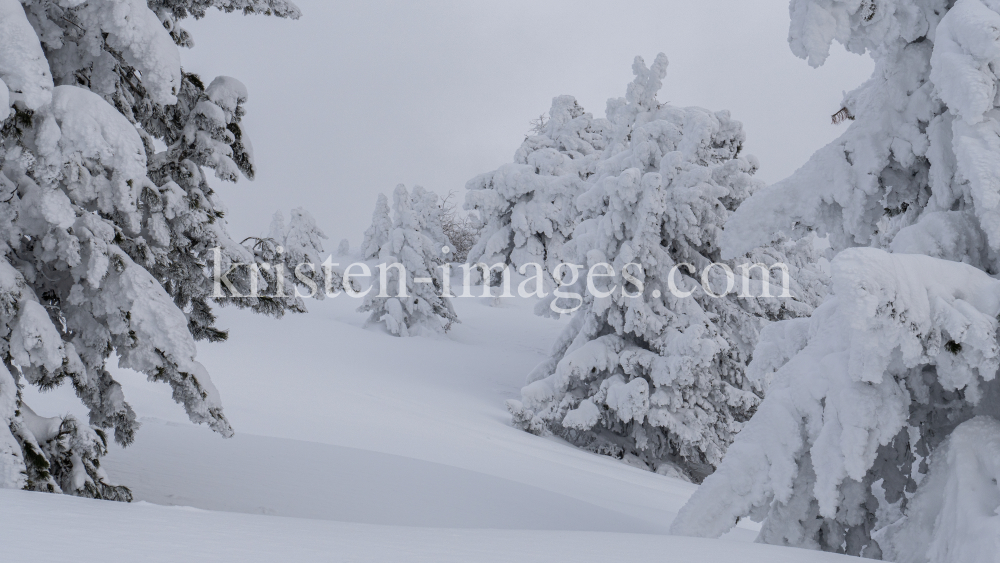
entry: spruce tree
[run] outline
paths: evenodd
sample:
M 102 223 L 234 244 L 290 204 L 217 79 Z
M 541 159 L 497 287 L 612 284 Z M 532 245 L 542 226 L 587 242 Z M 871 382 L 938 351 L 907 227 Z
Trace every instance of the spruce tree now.
M 252 247 L 262 268 L 261 279 L 269 285 L 273 284 L 269 295 L 290 300 L 294 298 L 296 309 L 305 307 L 298 296 L 298 288 L 306 289 L 304 296 L 321 300 L 342 288 L 343 280 L 342 271 L 332 263 L 332 257 L 324 251 L 322 241 L 328 238 L 318 226 L 310 213 L 302 207 L 291 210 L 289 223 L 285 223 L 284 214 L 279 210 L 273 216 L 268 236 L 264 238 L 250 237 L 254 242 Z
M 828 235 L 834 250 L 832 295 L 810 318 L 775 324 L 763 337 L 751 368 L 771 384 L 757 413 L 734 443 L 718 471 L 695 493 L 672 527 L 677 534 L 720 535 L 746 515 L 764 520 L 760 541 L 908 562 L 994 561 L 996 512 L 999 502 L 996 438 L 1000 413 L 998 324 L 1000 284 L 996 279 L 1000 244 L 1000 118 L 994 62 L 1000 50 L 1000 5 L 974 0 L 914 2 L 895 0 L 842 3 L 793 0 L 790 38 L 793 51 L 816 66 L 823 63 L 835 38 L 853 52 L 870 53 L 876 63 L 873 77 L 848 95 L 836 116 L 853 120 L 845 132 L 788 179 L 758 192 L 744 203 L 726 227 L 725 248 L 730 255 L 767 241 L 773 233 Z
M 365 233 L 361 249 L 361 256 L 362 260 L 370 260 L 378 257 L 382 246 L 387 243 L 392 226 L 392 222 L 388 200 L 385 195 L 380 193 L 377 198 L 376 207 L 373 213 L 372 223 Z
M 210 303 L 232 303 L 275 315 L 302 308 L 296 300 L 272 297 L 237 299 L 230 293 L 217 297 L 211 275 L 216 255 L 224 272 L 237 263 L 254 264 L 256 256 L 227 235 L 222 205 L 206 180 L 206 169 L 227 182 L 254 175 L 252 151 L 240 124 L 248 94 L 240 82 L 223 76 L 207 85 L 181 68 L 178 46 L 191 46 L 191 36 L 175 25 L 189 14 L 200 18 L 208 7 L 298 17 L 297 8 L 282 0 L 101 0 L 73 2 L 0 0 L 0 115 L 5 117 L 0 129 L 0 355 L 0 486 L 60 492 L 128 501 L 129 490 L 109 484 L 98 462 L 108 446 L 105 430 L 114 430 L 114 439 L 124 446 L 132 442 L 138 423 L 119 385 L 106 369 L 107 358 L 117 354 L 120 366 L 144 373 L 150 380 L 168 383 L 193 422 L 205 423 L 226 437 L 233 434 L 207 370 L 195 360 L 195 340 L 222 340 L 227 334 L 216 326 Z M 24 384 L 48 389 L 69 381 L 90 413 L 88 425 L 69 417 L 44 418 L 21 401 Z M 242 268 L 229 276 L 233 287 L 245 293 L 252 281 L 252 268 Z M 155 140 L 167 147 L 157 152 Z
M 438 196 L 417 186 L 410 194 L 402 183 L 393 191 L 392 226 L 378 252 L 379 270 L 359 312 L 370 312 L 368 324 L 384 323 L 388 331 L 395 336 L 416 336 L 425 331 L 445 332 L 458 320 L 447 292 L 446 247 L 450 252 L 450 244 L 442 229 Z M 381 194 L 375 214 L 376 224 L 383 216 L 381 211 L 385 198 Z
M 724 111 L 672 107 L 655 99 L 667 69 L 667 58 L 661 53 L 649 69 L 638 56 L 632 68 L 636 78 L 628 87 L 626 97 L 608 101 L 608 147 L 592 165 L 595 171 L 574 203 L 580 213 L 572 238 L 563 249 L 564 259 L 584 267 L 574 288 L 582 301 L 548 359 L 532 373 L 519 401 L 508 401 L 516 425 L 535 433 L 552 432 L 579 446 L 624 460 L 639 467 L 701 480 L 720 462 L 728 445 L 759 404 L 762 389 L 748 378 L 744 371 L 760 331 L 768 321 L 808 314 L 816 292 L 790 281 L 790 296 L 781 298 L 780 280 L 764 281 L 763 270 L 779 262 L 788 262 L 792 279 L 810 252 L 802 247 L 787 248 L 795 263 L 778 247 L 758 249 L 723 265 L 717 241 L 722 225 L 739 203 L 760 185 L 753 177 L 757 160 L 743 154 L 744 133 L 741 124 Z M 727 286 L 727 267 L 733 275 L 733 292 L 723 297 Z M 585 276 L 592 269 L 601 276 L 590 288 Z M 542 304 L 561 310 L 573 305 L 560 306 L 554 296 Z M 766 268 L 748 268 L 740 275 L 741 263 L 762 263 Z M 772 298 L 761 297 L 766 286 Z
M 562 247 L 571 236 L 579 215 L 575 201 L 584 188 L 584 181 L 596 172 L 596 165 L 605 146 L 605 132 L 610 126 L 605 119 L 596 120 L 580 106 L 572 96 L 554 97 L 547 119 L 541 120 L 515 153 L 514 162 L 506 164 L 495 170 L 468 181 L 465 208 L 476 213 L 479 222 L 474 227 L 479 232 L 477 241 L 468 253 L 467 262 L 508 265 L 516 270 L 532 262 L 544 266 L 547 279 L 551 282 L 551 274 L 562 258 Z

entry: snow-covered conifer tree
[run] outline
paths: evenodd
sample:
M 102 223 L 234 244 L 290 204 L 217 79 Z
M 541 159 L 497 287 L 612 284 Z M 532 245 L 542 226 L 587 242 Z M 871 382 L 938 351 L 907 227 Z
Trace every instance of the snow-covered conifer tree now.
M 284 225 L 284 216 L 279 210 L 273 218 L 270 233 L 270 237 L 283 247 L 283 253 L 291 263 L 304 263 L 321 264 L 325 255 L 322 242 L 328 238 L 317 225 L 315 220 L 308 211 L 301 207 L 291 210 L 288 226 Z
M 369 323 L 384 323 L 390 333 L 397 336 L 419 335 L 420 330 L 447 331 L 453 323 L 458 321 L 449 297 L 445 295 L 446 283 L 444 265 L 448 262 L 443 248 L 450 245 L 442 230 L 438 196 L 418 186 L 409 194 L 403 184 L 394 190 L 391 229 L 378 252 L 379 267 L 384 269 L 385 278 L 382 284 L 382 269 L 375 273 L 376 279 L 359 311 L 370 312 Z M 386 198 L 380 195 L 376 216 L 376 223 L 381 218 L 380 210 Z
M 380 250 L 387 242 L 389 238 L 389 234 L 393 227 L 388 200 L 385 195 L 380 193 L 377 198 L 376 207 L 373 213 L 372 223 L 365 233 L 361 249 L 361 256 L 362 260 L 370 260 L 378 257 Z
M 545 266 L 548 277 L 561 259 L 561 248 L 576 226 L 579 216 L 575 203 L 577 197 L 583 190 L 583 181 L 596 172 L 596 164 L 605 146 L 605 133 L 609 123 L 585 112 L 572 96 L 560 96 L 553 99 L 548 119 L 538 125 L 536 133 L 527 137 L 515 154 L 513 163 L 505 164 L 495 171 L 480 175 L 468 181 L 465 208 L 477 212 L 479 238 L 468 254 L 467 262 L 511 265 L 515 270 L 526 264 L 533 263 Z
M 635 80 L 628 86 L 626 98 L 609 100 L 607 116 L 611 127 L 607 145 L 576 204 L 582 214 L 562 257 L 601 274 L 615 272 L 588 290 L 585 269 L 574 289 L 582 296 L 580 306 L 550 356 L 532 373 L 519 401 L 507 402 L 517 425 L 536 434 L 549 430 L 584 448 L 623 459 L 646 469 L 675 473 L 678 467 L 692 479 L 701 480 L 721 459 L 728 445 L 759 404 L 761 390 L 743 372 L 761 328 L 767 321 L 810 313 L 815 296 L 791 283 L 797 297 L 780 298 L 782 290 L 768 283 L 771 298 L 760 297 L 765 286 L 759 267 L 734 276 L 735 293 L 716 299 L 726 291 L 726 267 L 739 273 L 738 264 L 790 262 L 778 248 L 755 250 L 739 261 L 708 268 L 710 287 L 702 287 L 703 271 L 721 260 L 717 242 L 723 223 L 739 203 L 758 187 L 755 158 L 741 154 L 745 136 L 741 124 L 724 111 L 671 107 L 655 100 L 667 70 L 667 58 L 661 53 L 649 69 L 638 56 L 633 66 Z M 552 299 L 542 305 L 558 307 Z M 679 292 L 671 292 L 671 279 Z M 750 291 L 743 290 L 744 277 Z
M 841 113 L 854 121 L 839 139 L 817 152 L 800 171 L 748 199 L 725 228 L 725 253 L 738 254 L 779 232 L 828 234 L 834 248 L 832 296 L 810 317 L 770 326 L 754 356 L 752 370 L 771 382 L 765 401 L 733 445 L 718 471 L 695 493 L 672 527 L 677 534 L 720 535 L 745 515 L 764 520 L 761 541 L 909 562 L 995 561 L 995 513 L 1000 503 L 995 436 L 1000 410 L 998 324 L 1000 284 L 996 279 L 1000 239 L 1000 130 L 995 62 L 1000 51 L 1000 4 L 978 0 L 934 1 L 887 0 L 852 2 L 793 0 L 790 40 L 793 52 L 821 65 L 834 38 L 856 53 L 869 52 L 877 64 L 871 79 L 846 96 Z
M 341 240 L 338 246 L 337 255 L 341 257 L 349 256 L 350 252 L 350 244 L 349 240 L 345 238 Z
M 297 17 L 295 6 L 283 1 L 97 0 L 70 2 L 0 0 L 0 209 L 0 421 L 0 485 L 123 500 L 131 498 L 127 489 L 109 484 L 98 462 L 108 446 L 104 430 L 113 428 L 115 441 L 126 446 L 135 438 L 136 416 L 104 364 L 114 352 L 120 364 L 169 385 L 193 422 L 205 423 L 225 436 L 232 433 L 211 378 L 195 358 L 195 341 L 225 339 L 226 333 L 216 328 L 209 303 L 214 299 L 278 315 L 295 301 L 261 298 L 235 302 L 232 295 L 216 299 L 211 273 L 216 255 L 224 272 L 232 264 L 254 262 L 254 255 L 227 235 L 221 206 L 205 179 L 205 167 L 226 181 L 253 174 L 252 150 L 241 128 L 246 89 L 234 79 L 219 77 L 207 87 L 197 76 L 181 71 L 178 45 L 190 45 L 191 39 L 175 22 L 213 7 Z M 70 417 L 47 418 L 36 414 L 22 401 L 21 386 L 53 387 L 69 380 L 89 412 L 89 425 Z M 251 276 L 246 270 L 227 277 L 235 289 L 248 287 Z M 167 146 L 157 153 L 156 139 Z
M 322 241 L 328 238 L 318 226 L 310 213 L 302 207 L 291 210 L 289 222 L 286 226 L 284 215 L 280 210 L 273 216 L 268 237 L 264 238 L 250 237 L 254 242 L 253 248 L 262 269 L 260 276 L 262 281 L 275 286 L 270 295 L 292 297 L 296 285 L 306 290 L 303 294 L 317 299 L 324 299 L 328 292 L 340 291 L 343 283 L 342 271 L 333 265 L 331 260 L 324 250 Z

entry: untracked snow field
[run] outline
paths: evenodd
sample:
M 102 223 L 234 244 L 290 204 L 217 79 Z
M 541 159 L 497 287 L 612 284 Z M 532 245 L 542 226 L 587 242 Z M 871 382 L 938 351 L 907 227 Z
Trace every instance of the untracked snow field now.
M 144 422 L 134 445 L 124 450 L 115 445 L 103 465 L 113 480 L 131 486 L 137 502 L 131 505 L 19 491 L 0 491 L 0 526 L 4 548 L 11 561 L 129 562 L 134 561 L 395 561 L 404 562 L 555 561 L 816 562 L 844 560 L 841 556 L 748 543 L 757 535 L 752 523 L 744 524 L 719 541 L 667 536 L 670 522 L 696 486 L 577 449 L 557 439 L 536 437 L 511 427 L 503 400 L 517 397 L 528 371 L 544 358 L 563 323 L 533 316 L 529 300 L 455 299 L 461 321 L 447 335 L 395 338 L 378 327 L 364 328 L 365 315 L 355 311 L 360 301 L 343 296 L 307 303 L 311 313 L 275 320 L 236 310 L 222 310 L 220 325 L 232 330 L 226 343 L 200 345 L 199 358 L 212 374 L 237 435 L 229 441 L 187 422 L 182 408 L 172 402 L 168 387 L 148 384 L 138 374 L 118 373 L 130 401 Z M 72 412 L 87 419 L 69 387 L 38 395 L 26 389 L 26 400 L 42 415 Z M 39 529 L 60 530 L 38 542 Z

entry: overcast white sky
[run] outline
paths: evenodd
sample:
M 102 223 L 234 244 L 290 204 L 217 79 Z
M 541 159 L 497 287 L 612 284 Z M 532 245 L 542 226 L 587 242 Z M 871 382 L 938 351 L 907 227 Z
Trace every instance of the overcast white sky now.
M 218 13 L 184 25 L 195 37 L 195 49 L 181 51 L 185 69 L 199 73 L 207 82 L 221 73 L 241 79 L 251 91 L 245 128 L 254 146 L 258 177 L 235 186 L 217 185 L 229 209 L 230 230 L 235 237 L 265 233 L 274 210 L 306 206 L 331 238 L 327 251 L 346 236 L 355 248 L 370 220 L 377 192 L 389 194 L 397 183 L 422 185 L 439 193 L 463 192 L 466 180 L 511 160 L 533 118 L 548 110 L 553 96 L 571 93 L 593 115 L 603 117 L 607 98 L 624 96 L 635 54 L 650 62 L 662 50 L 672 61 L 659 100 L 679 105 L 728 110 L 746 126 L 749 151 L 761 160 L 761 177 L 770 183 L 787 176 L 846 127 L 830 125 L 830 115 L 839 109 L 843 91 L 852 89 L 870 76 L 872 64 L 869 58 L 848 54 L 838 47 L 824 68 L 814 69 L 792 55 L 787 45 L 788 5 L 787 0 L 527 1 L 366 0 L 362 2 L 296 0 L 304 15 L 299 21 Z

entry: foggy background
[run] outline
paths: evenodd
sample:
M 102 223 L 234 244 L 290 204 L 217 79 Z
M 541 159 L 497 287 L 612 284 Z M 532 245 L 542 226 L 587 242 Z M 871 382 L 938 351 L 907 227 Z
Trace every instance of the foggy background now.
M 772 183 L 788 175 L 847 127 L 831 125 L 830 116 L 840 108 L 841 96 L 871 76 L 871 59 L 846 53 L 837 45 L 825 66 L 815 70 L 791 54 L 787 44 L 788 4 L 786 0 L 533 1 L 507 0 L 502 2 L 423 0 L 419 2 L 296 0 L 304 15 L 297 21 L 212 11 L 206 19 L 181 22 L 194 36 L 195 48 L 180 51 L 185 70 L 198 73 L 207 83 L 219 74 L 236 77 L 247 85 L 250 95 L 243 127 L 253 144 L 258 175 L 255 181 L 240 180 L 236 185 L 214 182 L 229 210 L 230 231 L 235 239 L 266 233 L 274 211 L 305 206 L 330 238 L 325 249 L 332 252 L 341 238 L 349 238 L 354 251 L 369 223 L 378 192 L 390 195 L 396 184 L 420 185 L 444 195 L 453 189 L 463 201 L 465 182 L 510 160 L 536 117 L 548 110 L 553 96 L 571 94 L 595 117 L 603 117 L 607 98 L 624 96 L 633 58 L 640 54 L 650 65 L 658 52 L 665 52 L 671 61 L 659 101 L 729 111 L 743 123 L 748 136 L 746 151 L 760 158 L 760 178 Z

